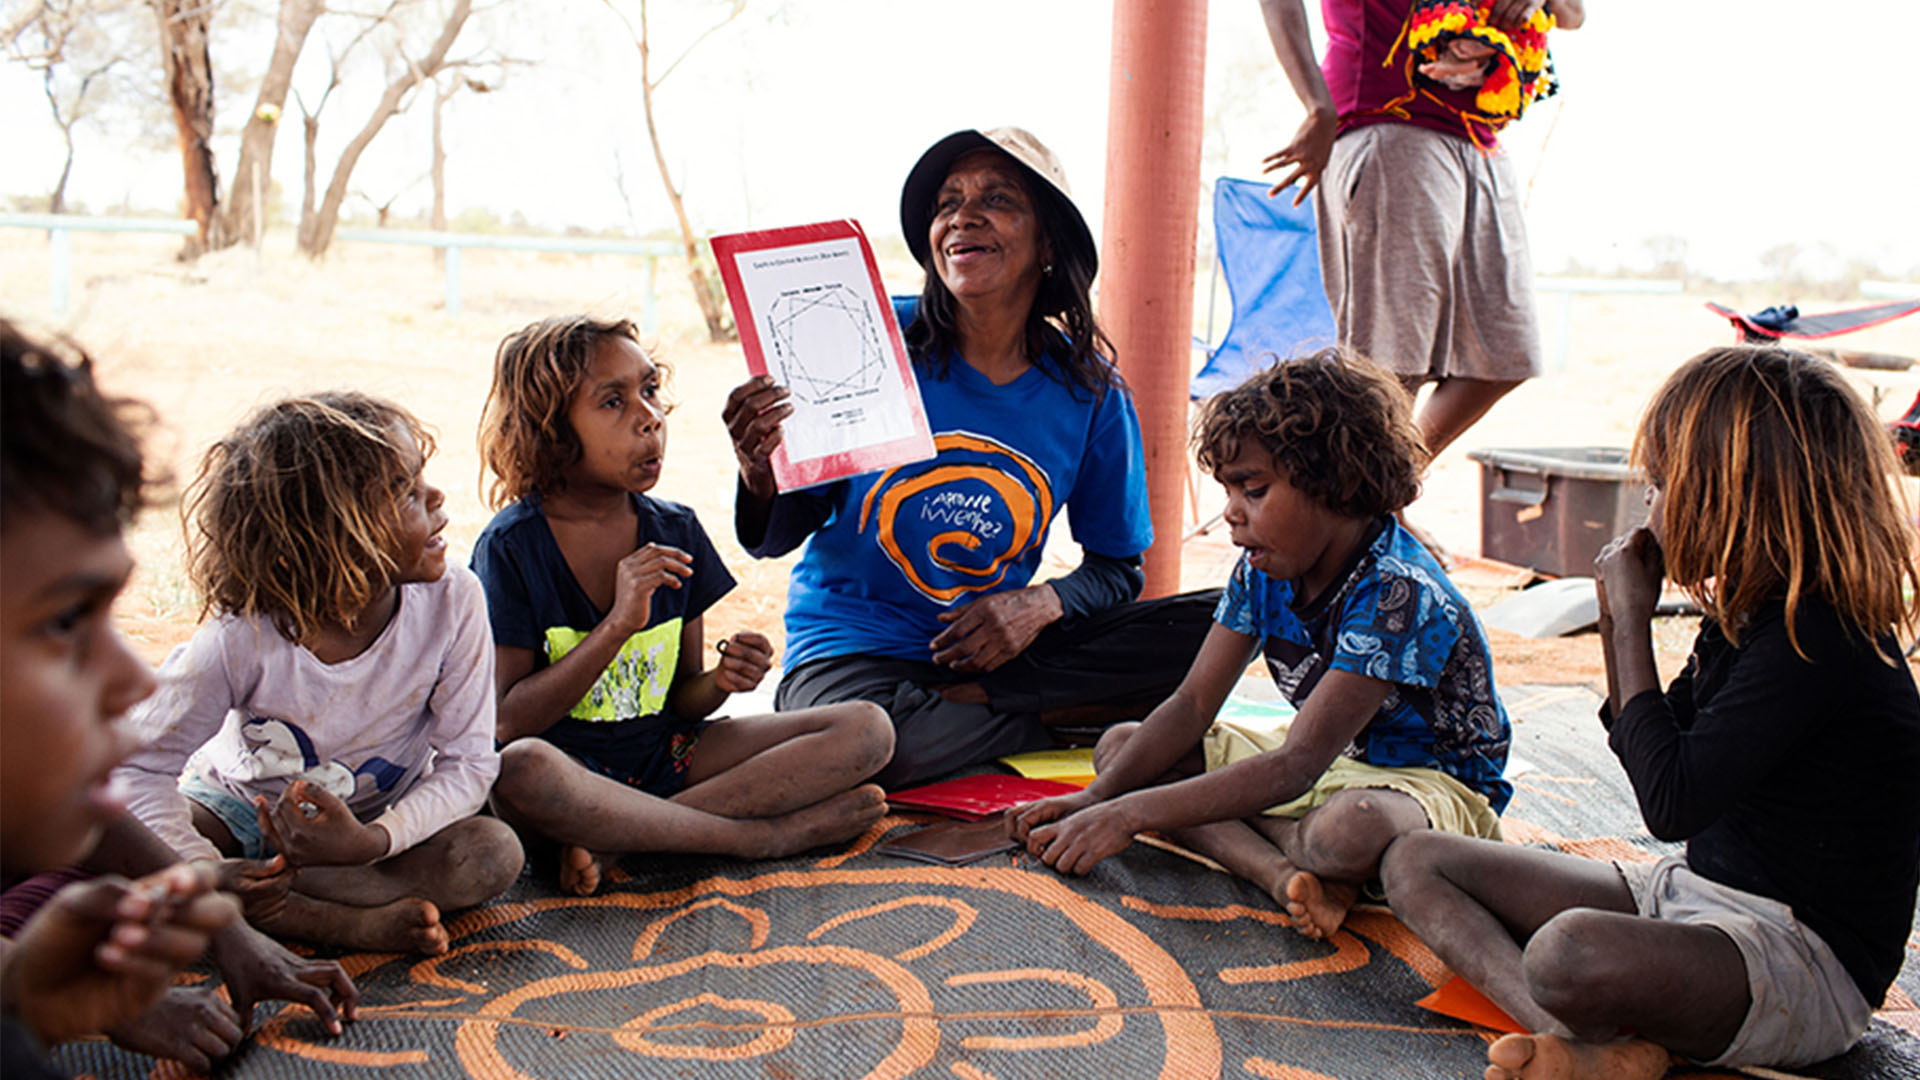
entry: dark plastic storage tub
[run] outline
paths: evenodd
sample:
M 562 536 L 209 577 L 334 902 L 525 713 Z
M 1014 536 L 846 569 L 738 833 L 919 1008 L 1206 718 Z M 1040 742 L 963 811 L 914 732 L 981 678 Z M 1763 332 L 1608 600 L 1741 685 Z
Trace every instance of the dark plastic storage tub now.
M 1609 447 L 1477 449 L 1467 455 L 1481 466 L 1481 555 L 1559 576 L 1591 576 L 1593 560 L 1610 539 L 1646 521 L 1645 482 L 1629 467 L 1627 450 Z

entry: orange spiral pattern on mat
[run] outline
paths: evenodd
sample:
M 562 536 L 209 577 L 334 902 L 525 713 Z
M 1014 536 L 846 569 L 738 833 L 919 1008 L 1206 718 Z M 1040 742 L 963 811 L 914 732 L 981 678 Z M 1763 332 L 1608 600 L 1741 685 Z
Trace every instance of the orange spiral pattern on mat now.
M 1233 967 L 1223 969 L 1219 974 L 1220 981 L 1233 985 L 1261 982 L 1283 982 L 1320 975 L 1339 974 L 1354 970 L 1368 963 L 1371 955 L 1365 945 L 1344 929 L 1334 933 L 1327 943 L 1334 946 L 1335 952 L 1331 955 L 1276 965 Z
M 795 1015 L 779 1003 L 761 1000 L 724 998 L 711 993 L 704 993 L 647 1011 L 628 1022 L 626 1028 L 644 1030 L 662 1018 L 694 1008 L 707 1007 L 725 1011 L 745 1011 L 757 1014 L 768 1030 L 745 1043 L 729 1048 L 710 1048 L 655 1042 L 631 1031 L 624 1031 L 613 1036 L 614 1041 L 625 1048 L 648 1056 L 695 1060 L 743 1060 L 784 1049 L 793 1040 Z
M 501 1020 L 512 1016 L 522 1004 L 563 994 L 585 991 L 622 989 L 650 984 L 711 966 L 748 969 L 773 964 L 843 965 L 864 970 L 892 992 L 897 1000 L 902 1034 L 898 1045 L 866 1075 L 867 1080 L 897 1080 L 928 1064 L 939 1042 L 938 1024 L 932 1018 L 932 1004 L 923 984 L 908 971 L 883 958 L 843 948 L 785 946 L 752 953 L 706 953 L 673 963 L 614 972 L 590 972 L 536 981 L 486 1004 L 480 1011 L 484 1018 L 462 1023 L 455 1037 L 456 1052 L 471 1075 L 533 1080 L 511 1066 L 495 1045 Z M 709 1060 L 730 1060 L 738 1048 L 683 1047 L 673 1056 Z M 790 1040 L 792 1019 L 785 1021 Z M 627 1040 L 643 1041 L 630 1034 Z
M 1118 997 L 1104 984 L 1080 974 L 1056 969 L 1018 969 L 1009 971 L 972 973 L 950 977 L 946 981 L 949 986 L 965 986 L 1035 980 L 1050 982 L 1076 989 L 1086 995 L 1094 1009 L 1107 1011 L 1107 1015 L 1100 1016 L 1092 1028 L 1071 1034 L 1025 1037 L 989 1036 L 969 1036 L 962 1039 L 963 1047 L 970 1049 L 1016 1050 L 1053 1049 L 1097 1045 L 1119 1033 L 1123 1025 L 1122 1017 L 1110 1011 L 1118 1008 Z
M 1243 1067 L 1249 1072 L 1266 1080 L 1339 1080 L 1327 1075 L 1302 1068 L 1276 1063 L 1262 1058 L 1250 1057 L 1243 1062 Z
M 572 950 L 558 943 L 542 939 L 519 940 L 479 943 L 458 947 L 440 956 L 425 959 L 415 964 L 409 973 L 411 979 L 416 982 L 475 995 L 486 993 L 485 986 L 441 975 L 438 969 L 441 964 L 459 957 L 487 951 L 521 951 L 530 950 L 547 952 L 576 970 L 588 968 L 588 962 Z
M 703 910 L 714 908 L 724 909 L 741 917 L 750 929 L 749 948 L 758 948 L 765 944 L 770 928 L 770 921 L 765 912 L 739 904 L 724 898 L 714 897 L 697 902 L 651 923 L 635 942 L 630 957 L 637 963 L 650 955 L 660 934 L 672 924 Z
M 947 897 L 932 895 L 915 895 L 843 913 L 818 926 L 807 935 L 807 940 L 812 941 L 835 928 L 856 920 L 911 906 L 942 908 L 954 913 L 954 921 L 946 930 L 918 946 L 894 954 L 894 959 L 904 962 L 914 960 L 933 952 L 961 936 L 971 928 L 977 917 L 977 909 L 963 901 Z

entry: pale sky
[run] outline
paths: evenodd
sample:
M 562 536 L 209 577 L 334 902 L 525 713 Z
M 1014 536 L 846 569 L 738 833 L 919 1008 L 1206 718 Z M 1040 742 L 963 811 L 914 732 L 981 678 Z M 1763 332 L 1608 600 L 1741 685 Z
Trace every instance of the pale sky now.
M 1760 254 L 1781 244 L 1799 244 L 1816 274 L 1865 258 L 1890 277 L 1920 278 L 1920 138 L 1913 108 L 1913 49 L 1920 40 L 1920 4 L 1875 0 L 1822 8 L 1779 0 L 1589 0 L 1587 26 L 1552 38 L 1564 90 L 1509 129 L 1504 140 L 1530 190 L 1528 217 L 1537 268 L 1550 273 L 1575 260 L 1598 269 L 1645 265 L 1650 237 L 1680 237 L 1695 271 L 1740 280 L 1761 277 Z M 663 137 L 697 227 L 716 232 L 855 216 L 876 236 L 897 236 L 898 187 L 920 150 L 952 129 L 1017 124 L 1035 132 L 1061 155 L 1083 211 L 1100 233 L 1112 11 L 1106 0 L 792 0 L 782 9 L 751 0 L 743 16 L 705 41 L 662 89 Z M 628 220 L 611 178 L 617 148 L 644 228 L 672 226 L 641 126 L 636 55 L 619 22 L 592 0 L 522 0 L 518 18 L 469 26 L 456 54 L 492 47 L 539 63 L 513 72 L 502 93 L 457 99 L 450 112 L 450 201 L 553 227 L 621 225 Z M 1301 113 L 1268 47 L 1255 0 L 1211 0 L 1204 184 L 1221 174 L 1257 177 L 1260 157 L 1286 143 Z M 181 187 L 177 152 L 137 148 L 124 133 L 83 138 L 71 194 L 97 208 L 123 201 L 153 212 L 169 212 Z M 60 147 L 34 77 L 12 62 L 0 68 L 0 196 L 46 192 L 58 172 Z M 427 203 L 427 107 L 392 122 L 363 159 L 356 186 L 382 198 L 409 184 L 401 210 Z M 654 3 L 659 56 L 671 57 L 722 4 Z M 324 166 L 364 117 L 374 78 L 335 94 L 320 141 Z M 221 180 L 230 182 L 251 89 L 219 94 Z M 297 110 L 288 107 L 274 169 L 296 204 L 300 161 Z M 295 82 L 312 91 L 325 76 L 324 53 L 310 45 Z M 234 43 L 223 67 L 266 56 L 265 40 Z

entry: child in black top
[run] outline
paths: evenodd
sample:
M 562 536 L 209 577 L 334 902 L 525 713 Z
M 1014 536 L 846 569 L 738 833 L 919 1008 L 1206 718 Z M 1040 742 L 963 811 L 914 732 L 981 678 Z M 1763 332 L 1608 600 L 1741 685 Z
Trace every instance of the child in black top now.
M 719 661 L 706 668 L 703 612 L 734 584 L 691 509 L 647 494 L 660 479 L 666 446 L 664 372 L 640 347 L 633 324 L 569 317 L 544 320 L 508 337 L 499 348 L 481 438 L 495 505 L 505 504 L 477 541 L 472 564 L 486 591 L 497 657 L 498 732 L 503 762 L 492 800 L 498 815 L 526 833 L 560 846 L 561 887 L 582 896 L 598 889 L 604 856 L 639 851 L 673 851 L 773 857 L 856 837 L 880 819 L 886 808 L 879 787 L 860 784 L 889 760 L 892 726 L 881 708 L 863 701 L 707 722 L 730 694 L 756 688 L 772 663 L 772 645 L 760 634 L 743 631 L 715 644 Z
M 1920 700 L 1893 634 L 1914 622 L 1916 571 L 1909 519 L 1890 485 L 1893 452 L 1872 412 L 1830 364 L 1793 351 L 1744 347 L 1710 351 L 1685 364 L 1664 384 L 1639 427 L 1634 454 L 1651 481 L 1649 523 L 1614 541 L 1596 561 L 1609 697 L 1601 716 L 1654 836 L 1688 842 L 1687 854 L 1652 865 L 1606 863 L 1428 833 L 1399 839 L 1382 864 L 1390 901 L 1409 927 L 1534 1034 L 1507 1036 L 1490 1046 L 1488 1079 L 1663 1076 L 1673 1056 L 1721 1065 L 1797 1065 L 1834 1056 L 1857 1040 L 1902 964 L 1920 870 Z M 1650 627 L 1663 573 L 1693 595 L 1707 614 L 1689 662 L 1663 695 L 1658 687 Z

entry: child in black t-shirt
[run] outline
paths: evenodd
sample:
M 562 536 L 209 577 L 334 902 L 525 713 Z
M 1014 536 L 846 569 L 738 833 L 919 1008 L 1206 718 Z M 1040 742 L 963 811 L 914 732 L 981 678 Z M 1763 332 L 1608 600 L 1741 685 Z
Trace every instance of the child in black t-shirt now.
M 1383 860 L 1383 877 L 1395 911 L 1447 961 L 1534 1034 L 1504 1036 L 1489 1048 L 1488 1080 L 1661 1077 L 1674 1056 L 1717 1065 L 1797 1065 L 1838 1055 L 1858 1039 L 1903 962 L 1920 875 L 1920 704 L 1894 632 L 1913 625 L 1919 581 L 1910 521 L 1889 483 L 1896 464 L 1882 426 L 1831 364 L 1787 349 L 1742 347 L 1710 351 L 1680 367 L 1657 394 L 1636 435 L 1635 458 L 1650 479 L 1648 524 L 1614 541 L 1597 560 L 1602 637 L 1610 695 L 1602 716 L 1653 835 L 1688 842 L 1687 853 L 1654 863 L 1603 862 L 1426 832 L 1399 838 Z M 1688 665 L 1663 694 L 1659 688 L 1650 630 L 1663 575 L 1688 591 L 1707 614 Z
M 769 858 L 857 837 L 886 810 L 880 788 L 860 784 L 892 754 L 892 727 L 884 710 L 859 701 L 786 713 L 705 721 L 733 693 L 755 689 L 770 667 L 773 653 L 765 636 L 743 631 L 717 643 L 718 663 L 705 669 L 702 613 L 734 584 L 690 508 L 645 495 L 660 478 L 666 441 L 663 371 L 640 347 L 633 324 L 569 317 L 544 320 L 506 338 L 498 352 L 481 437 L 494 506 L 505 504 L 478 540 L 472 563 L 486 590 L 496 646 L 502 767 L 492 800 L 497 813 L 516 827 L 560 844 L 562 888 L 586 896 L 598 887 L 603 856 L 636 851 L 704 852 Z

